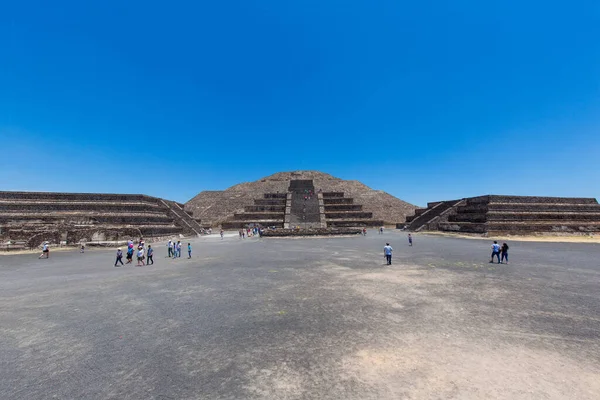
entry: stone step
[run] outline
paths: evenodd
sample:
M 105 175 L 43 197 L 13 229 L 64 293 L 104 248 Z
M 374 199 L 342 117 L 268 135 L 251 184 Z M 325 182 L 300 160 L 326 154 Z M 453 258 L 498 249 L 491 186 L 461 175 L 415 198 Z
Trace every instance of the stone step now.
M 383 221 L 379 220 L 367 219 L 329 219 L 325 222 L 327 222 L 327 227 L 361 227 L 368 226 L 372 227 L 375 226 L 380 227 L 378 226 L 383 226 Z
M 566 204 L 524 203 L 481 203 L 481 204 L 461 206 L 457 207 L 457 211 L 460 213 L 479 213 L 489 211 L 503 211 L 526 212 L 600 212 L 600 204 Z
M 345 198 L 324 198 L 323 201 L 324 201 L 324 205 L 346 204 L 353 204 L 354 200 L 353 198 L 347 198 L 343 197 Z
M 332 219 L 369 219 L 373 218 L 373 212 L 363 212 L 365 211 L 357 212 L 353 211 L 341 212 L 330 212 L 326 211 L 325 216 L 327 220 Z
M 591 221 L 573 222 L 567 221 L 563 222 L 551 221 L 533 221 L 519 222 L 513 221 L 507 222 L 505 221 L 501 222 L 495 221 L 492 223 L 472 223 L 468 222 L 442 223 L 439 224 L 439 230 L 451 232 L 482 233 L 493 231 L 496 232 L 522 232 L 526 233 L 535 232 L 563 232 L 567 233 L 594 232 L 600 232 L 600 221 Z
M 358 204 L 338 204 L 330 205 L 332 204 L 328 204 L 324 206 L 325 210 L 325 212 L 346 211 L 362 211 L 363 206 Z
M 265 212 L 255 213 L 248 213 L 237 213 L 233 215 L 233 220 L 273 220 L 284 219 L 285 213 L 283 212 L 279 212 L 269 213 Z
M 286 199 L 255 199 L 254 201 L 254 205 L 281 205 L 285 206 L 286 202 Z
M 501 203 L 516 203 L 527 204 L 531 203 L 538 204 L 542 203 L 549 204 L 598 204 L 595 198 L 572 198 L 550 197 L 526 196 L 515 196 L 493 195 L 488 196 L 488 201 L 490 204 Z

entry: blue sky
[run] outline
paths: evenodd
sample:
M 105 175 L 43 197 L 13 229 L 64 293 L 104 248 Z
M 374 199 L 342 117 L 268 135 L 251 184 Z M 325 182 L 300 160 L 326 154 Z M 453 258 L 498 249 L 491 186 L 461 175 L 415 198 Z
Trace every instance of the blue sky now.
M 0 190 L 26 190 L 143 193 L 185 202 L 202 190 L 216 190 L 281 171 L 314 168 L 345 179 L 356 179 L 413 203 L 485 194 L 505 194 L 600 197 L 600 4 L 596 1 L 479 1 L 409 2 L 387 1 L 238 1 L 192 2 L 115 1 L 91 2 L 72 1 L 34 2 L 25 0 L 0 4 Z

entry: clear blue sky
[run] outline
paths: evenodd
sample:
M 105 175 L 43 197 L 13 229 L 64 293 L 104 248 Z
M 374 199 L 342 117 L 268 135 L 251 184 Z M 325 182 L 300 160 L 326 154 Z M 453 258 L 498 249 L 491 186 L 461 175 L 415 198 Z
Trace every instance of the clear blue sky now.
M 600 197 L 600 3 L 596 1 L 315 1 L 209 1 L 199 2 L 111 1 L 22 1 L 4 1 L 0 6 L 0 190 L 24 190 L 144 193 L 184 202 L 202 190 L 215 190 L 282 171 L 313 168 L 347 179 L 356 179 L 418 205 L 435 200 L 486 194 L 511 194 Z

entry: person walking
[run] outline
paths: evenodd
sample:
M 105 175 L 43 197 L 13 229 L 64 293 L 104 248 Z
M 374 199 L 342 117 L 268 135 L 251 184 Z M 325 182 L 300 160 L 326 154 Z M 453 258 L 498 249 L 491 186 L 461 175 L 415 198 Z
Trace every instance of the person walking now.
M 386 259 L 387 265 L 391 265 L 392 255 L 393 249 L 388 242 L 384 247 L 384 256 Z
M 153 259 L 153 251 L 154 251 L 151 246 L 152 245 L 148 245 L 147 254 L 147 265 L 149 265 L 154 264 Z
M 180 258 L 181 258 L 181 248 L 182 246 L 181 241 L 178 241 L 177 244 L 177 257 Z
M 127 258 L 127 264 L 128 264 L 132 263 L 133 253 L 133 247 L 128 247 L 126 258 Z
M 85 244 L 82 244 L 80 249 L 80 253 L 84 253 L 85 251 Z
M 383 226 L 379 228 L 379 234 L 383 234 L 384 228 Z
M 413 244 L 413 239 L 411 234 L 409 232 L 408 237 L 409 246 L 411 246 L 412 248 Z
M 123 254 L 120 248 L 118 248 L 116 254 L 116 260 L 114 266 L 117 267 L 117 265 L 120 261 L 121 265 L 124 265 L 122 261 Z
M 493 263 L 494 261 L 494 257 L 497 257 L 498 263 L 499 264 L 501 263 L 500 256 L 500 252 L 501 248 L 497 241 L 494 241 L 491 247 L 492 247 L 492 251 L 490 263 Z
M 506 244 L 508 243 L 503 243 L 502 247 L 501 248 L 501 261 L 499 262 L 503 263 L 505 259 L 507 265 L 508 263 L 508 254 L 509 246 Z
M 187 247 L 188 249 L 188 259 L 191 259 L 192 257 L 192 250 L 191 243 L 188 243 Z
M 44 258 L 49 258 L 49 246 L 47 241 L 44 241 L 42 247 L 42 252 L 40 256 L 38 257 L 39 259 Z
M 137 266 L 143 266 L 145 265 L 144 260 L 144 252 L 142 247 L 140 246 L 138 247 L 137 258 Z
M 168 256 L 170 259 L 173 255 L 173 242 L 170 240 L 169 240 L 167 245 L 168 249 Z
M 224 236 L 224 232 L 222 228 L 220 231 L 221 240 L 223 240 Z
M 367 232 L 366 228 L 363 228 L 362 232 L 364 237 L 365 235 L 366 237 Z

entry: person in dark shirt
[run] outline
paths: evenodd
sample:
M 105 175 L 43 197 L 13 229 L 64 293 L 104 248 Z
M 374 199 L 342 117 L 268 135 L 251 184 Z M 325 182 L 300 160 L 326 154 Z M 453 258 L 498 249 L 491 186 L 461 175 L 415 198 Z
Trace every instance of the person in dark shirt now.
M 147 251 L 147 265 L 150 265 L 154 263 L 153 260 L 153 250 L 151 246 L 152 245 L 149 245 Z
M 123 254 L 120 248 L 117 249 L 115 265 L 113 266 L 117 267 L 117 263 L 121 262 L 121 265 L 123 265 L 122 258 Z
M 508 255 L 509 245 L 508 247 L 507 243 L 503 243 L 502 247 L 501 248 L 501 263 L 503 263 L 505 259 L 506 260 L 506 264 L 508 264 Z

